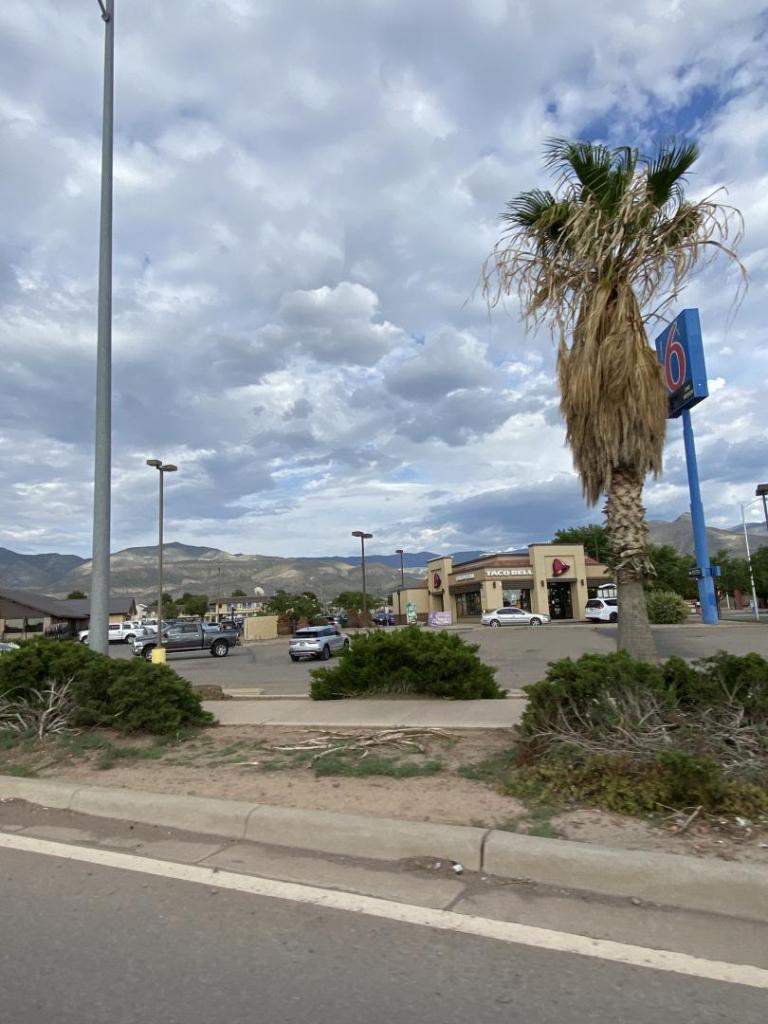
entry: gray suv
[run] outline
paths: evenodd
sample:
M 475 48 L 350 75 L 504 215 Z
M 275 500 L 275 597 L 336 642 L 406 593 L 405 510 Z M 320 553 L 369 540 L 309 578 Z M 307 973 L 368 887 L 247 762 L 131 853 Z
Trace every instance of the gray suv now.
M 349 638 L 334 626 L 312 626 L 298 629 L 289 641 L 289 654 L 292 661 L 296 661 L 302 658 L 313 658 L 327 661 L 333 654 L 349 647 Z

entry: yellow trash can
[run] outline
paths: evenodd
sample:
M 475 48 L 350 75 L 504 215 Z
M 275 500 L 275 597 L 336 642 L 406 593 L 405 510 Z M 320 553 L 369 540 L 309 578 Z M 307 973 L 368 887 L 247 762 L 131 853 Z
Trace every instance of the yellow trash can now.
M 166 651 L 164 647 L 154 647 L 151 652 L 151 660 L 152 664 L 166 664 Z

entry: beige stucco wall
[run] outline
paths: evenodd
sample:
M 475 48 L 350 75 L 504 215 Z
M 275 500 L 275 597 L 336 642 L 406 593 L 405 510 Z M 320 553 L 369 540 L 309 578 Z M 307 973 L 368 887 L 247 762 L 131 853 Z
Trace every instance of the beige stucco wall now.
M 452 556 L 445 556 L 431 560 L 427 564 L 428 611 L 443 611 L 452 612 L 454 622 L 456 615 L 455 602 L 453 601 L 449 592 L 449 577 L 452 571 Z
M 278 616 L 272 615 L 265 616 L 255 616 L 247 617 L 244 621 L 244 634 L 243 638 L 245 642 L 269 640 L 278 638 Z
M 401 614 L 405 617 L 408 602 L 411 601 L 415 606 L 418 615 L 426 615 L 430 609 L 428 591 L 423 588 L 406 589 L 401 592 L 401 604 L 402 612 L 398 613 L 398 600 L 397 593 L 393 594 L 391 598 L 391 606 L 396 614 Z
M 584 619 L 587 596 L 587 579 L 584 549 L 580 546 L 566 545 L 531 545 L 529 549 L 531 561 L 537 583 L 532 592 L 532 610 L 544 614 L 549 614 L 548 582 L 570 583 L 573 617 L 575 620 Z M 570 566 L 568 571 L 559 576 L 553 575 L 552 564 L 556 557 Z

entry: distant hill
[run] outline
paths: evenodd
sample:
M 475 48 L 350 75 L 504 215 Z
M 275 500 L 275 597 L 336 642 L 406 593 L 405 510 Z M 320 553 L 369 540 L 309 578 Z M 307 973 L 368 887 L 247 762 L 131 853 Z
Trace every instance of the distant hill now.
M 403 559 L 404 568 L 424 569 L 428 561 L 442 556 L 438 553 L 425 551 L 419 552 L 404 552 Z M 390 554 L 384 555 L 372 553 L 366 553 L 366 563 L 373 562 L 400 569 L 400 556 L 396 554 Z M 487 553 L 479 550 L 457 552 L 452 555 L 455 562 L 469 561 Z M 335 556 L 333 560 L 342 561 L 357 565 L 361 564 L 361 556 Z
M 323 600 L 330 600 L 342 591 L 361 589 L 360 556 L 331 556 L 312 558 L 291 558 L 227 552 L 217 548 L 172 542 L 164 545 L 164 587 L 176 597 L 185 592 L 205 593 L 210 597 L 230 595 L 234 589 L 242 589 L 249 595 L 259 586 L 269 595 L 280 589 L 292 592 L 310 590 Z M 0 548 L 0 585 L 36 591 L 63 598 L 74 589 L 90 592 L 91 561 L 72 555 L 49 554 L 27 555 Z M 156 585 L 157 546 L 127 548 L 113 553 L 111 559 L 111 591 L 116 596 L 130 596 L 140 600 L 153 599 Z M 388 595 L 400 582 L 400 563 L 398 554 L 366 554 L 368 591 L 375 596 Z M 673 522 L 650 522 L 651 541 L 656 544 L 670 544 L 682 553 L 694 553 L 690 515 L 683 515 Z M 744 543 L 742 530 L 709 529 L 708 534 L 711 554 L 723 549 L 737 555 L 743 555 Z M 406 583 L 424 579 L 426 563 L 435 552 L 405 552 Z M 750 524 L 750 542 L 756 547 L 768 544 L 768 534 L 763 524 Z M 454 552 L 454 562 L 468 561 L 486 553 L 479 549 Z
M 0 580 L 8 586 L 20 589 L 39 590 L 46 588 L 50 582 L 63 577 L 84 563 L 85 559 L 78 556 L 49 553 L 33 555 L 20 554 L 0 546 Z
M 653 543 L 659 545 L 669 545 L 675 548 L 679 553 L 693 555 L 694 550 L 691 515 L 686 513 L 671 522 L 659 521 L 649 521 L 650 538 Z M 743 557 L 745 553 L 744 536 L 741 527 L 729 529 L 707 528 L 707 535 L 710 555 L 715 555 L 720 549 L 738 557 Z M 751 548 L 756 548 L 768 545 L 768 533 L 764 523 L 751 523 L 747 525 Z

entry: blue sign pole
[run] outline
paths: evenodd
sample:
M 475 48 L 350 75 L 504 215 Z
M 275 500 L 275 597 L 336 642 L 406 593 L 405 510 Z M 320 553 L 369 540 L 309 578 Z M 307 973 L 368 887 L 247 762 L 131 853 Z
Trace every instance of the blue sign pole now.
M 696 452 L 690 411 L 687 407 L 682 413 L 684 440 L 689 488 L 694 545 L 697 564 L 703 575 L 697 579 L 702 620 L 702 624 L 718 624 L 718 614 L 713 575 L 709 560 L 709 556 L 703 505 L 701 498 Z
M 689 574 L 697 578 L 703 624 L 718 624 L 718 615 L 714 583 L 714 577 L 720 575 L 720 568 L 710 564 L 703 506 L 702 502 L 690 409 L 708 396 L 708 388 L 700 323 L 697 309 L 686 309 L 656 338 L 655 345 L 669 395 L 669 418 L 682 417 L 694 544 L 698 568 Z

